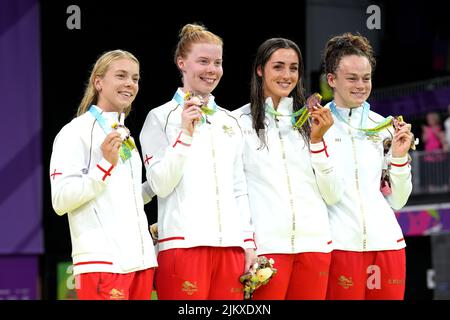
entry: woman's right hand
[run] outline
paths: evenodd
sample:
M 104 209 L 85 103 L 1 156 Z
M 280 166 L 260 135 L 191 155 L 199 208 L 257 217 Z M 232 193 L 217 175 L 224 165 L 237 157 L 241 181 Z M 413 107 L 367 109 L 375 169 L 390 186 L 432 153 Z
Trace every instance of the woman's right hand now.
M 119 151 L 122 144 L 122 140 L 119 133 L 117 131 L 113 131 L 107 135 L 104 140 L 101 146 L 101 150 L 104 158 L 110 163 L 115 166 L 116 166 L 118 161 L 119 155 Z
M 197 121 L 201 121 L 201 116 L 202 118 L 200 107 L 194 99 L 191 99 L 184 102 L 184 109 L 182 113 L 182 128 L 188 135 L 193 136 L 194 128 L 195 128 L 195 124 Z
M 327 131 L 334 123 L 331 113 L 330 109 L 318 105 L 311 108 L 310 116 L 312 120 L 311 123 L 311 130 L 310 137 L 311 143 L 317 143 L 322 141 L 324 135 Z

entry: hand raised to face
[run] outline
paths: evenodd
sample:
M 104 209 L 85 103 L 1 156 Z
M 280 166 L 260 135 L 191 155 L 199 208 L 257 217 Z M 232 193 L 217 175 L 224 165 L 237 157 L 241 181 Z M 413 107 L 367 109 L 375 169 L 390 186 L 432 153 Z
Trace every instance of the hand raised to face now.
M 392 157 L 404 157 L 408 152 L 410 148 L 415 148 L 414 136 L 411 131 L 411 124 L 406 123 L 401 119 L 394 119 L 394 136 L 392 142 Z
M 113 131 L 107 135 L 104 140 L 101 146 L 101 150 L 104 158 L 110 163 L 115 166 L 116 166 L 118 161 L 119 155 L 119 151 L 123 141 L 120 135 L 117 131 Z
M 196 96 L 189 96 L 184 102 L 184 108 L 182 114 L 182 126 L 183 130 L 185 130 L 188 135 L 192 136 L 193 134 L 196 122 L 201 121 L 202 115 L 201 111 L 201 107 L 204 103 Z
M 309 116 L 311 120 L 311 133 L 310 135 L 311 143 L 317 143 L 322 141 L 323 137 L 327 130 L 331 127 L 334 122 L 329 108 L 324 108 L 321 104 L 322 97 L 319 93 L 315 93 L 308 97 L 306 104 L 307 109 L 308 107 Z

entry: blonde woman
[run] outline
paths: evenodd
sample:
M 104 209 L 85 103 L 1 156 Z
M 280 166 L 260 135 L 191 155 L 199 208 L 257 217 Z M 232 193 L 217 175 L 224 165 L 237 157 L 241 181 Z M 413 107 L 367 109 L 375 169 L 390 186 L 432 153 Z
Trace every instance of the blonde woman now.
M 78 299 L 103 300 L 130 299 L 150 299 L 151 295 L 156 258 L 144 209 L 144 199 L 147 203 L 151 198 L 151 191 L 146 184 L 141 184 L 142 163 L 133 141 L 124 125 L 124 117 L 129 111 L 139 89 L 139 62 L 130 52 L 115 50 L 103 54 L 94 65 L 84 96 L 80 104 L 76 118 L 62 128 L 55 139 L 50 164 L 50 177 L 53 207 L 58 215 L 68 214 L 72 245 L 72 254 Z

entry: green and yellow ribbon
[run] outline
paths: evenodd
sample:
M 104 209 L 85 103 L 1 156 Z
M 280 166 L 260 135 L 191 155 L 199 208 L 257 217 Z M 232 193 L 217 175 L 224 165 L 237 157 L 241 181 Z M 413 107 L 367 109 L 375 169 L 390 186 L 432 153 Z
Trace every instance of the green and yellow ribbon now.
M 355 127 L 349 123 L 337 112 L 335 104 L 333 100 L 330 105 L 331 112 L 341 121 L 345 123 L 353 129 L 364 132 L 368 136 L 372 136 L 383 130 L 393 126 L 394 122 L 394 118 L 401 122 L 403 121 L 403 117 L 399 116 L 395 118 L 393 116 L 389 116 L 372 128 Z M 367 120 L 370 108 L 370 106 L 366 101 L 363 106 L 363 111 L 362 120 L 363 124 Z
M 213 115 L 216 111 L 216 109 L 209 108 L 208 105 L 204 105 L 200 106 L 201 113 L 207 116 L 209 116 Z M 190 99 L 196 96 L 197 95 L 195 95 L 189 91 L 185 94 L 184 99 L 185 101 Z M 204 123 L 206 120 L 204 116 L 202 116 L 202 118 L 201 122 Z M 200 100 L 203 102 L 203 99 Z
M 288 116 L 291 118 L 291 122 L 293 126 L 293 128 L 300 128 L 305 123 L 308 118 L 309 114 L 308 115 L 308 110 L 305 106 L 293 113 L 288 115 L 284 115 L 279 112 L 272 107 L 270 105 L 266 104 L 266 112 L 270 114 L 274 117 L 281 117 Z

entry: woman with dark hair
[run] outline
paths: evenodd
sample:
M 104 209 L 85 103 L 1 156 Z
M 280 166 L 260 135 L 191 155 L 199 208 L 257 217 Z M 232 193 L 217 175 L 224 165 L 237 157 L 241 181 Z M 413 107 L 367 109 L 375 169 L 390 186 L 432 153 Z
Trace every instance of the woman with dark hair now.
M 253 68 L 250 103 L 233 112 L 244 130 L 245 142 L 243 155 L 252 219 L 256 232 L 257 254 L 273 259 L 277 273 L 269 283 L 259 288 L 253 295 L 254 299 L 325 299 L 332 246 L 327 210 L 325 201 L 332 204 L 338 200 L 335 189 L 338 184 L 323 135 L 334 124 L 329 110 L 321 107 L 317 100 L 309 109 L 310 121 L 302 121 L 309 113 L 303 109 L 305 101 L 303 90 L 303 63 L 300 49 L 293 41 L 282 38 L 273 38 L 264 42 L 258 49 Z
M 346 33 L 330 39 L 325 46 L 324 65 L 328 83 L 334 93 L 334 100 L 327 105 L 333 113 L 334 125 L 324 136 L 328 143 L 328 149 L 334 156 L 336 169 L 345 182 L 341 200 L 333 205 L 328 205 L 334 248 L 331 265 L 327 299 L 403 299 L 405 284 L 405 240 L 392 208 L 399 209 L 405 205 L 412 190 L 411 171 L 407 154 L 412 142 L 411 125 L 406 123 L 400 118 L 385 118 L 370 110 L 370 106 L 367 101 L 372 88 L 371 79 L 375 64 L 372 47 L 366 37 Z

